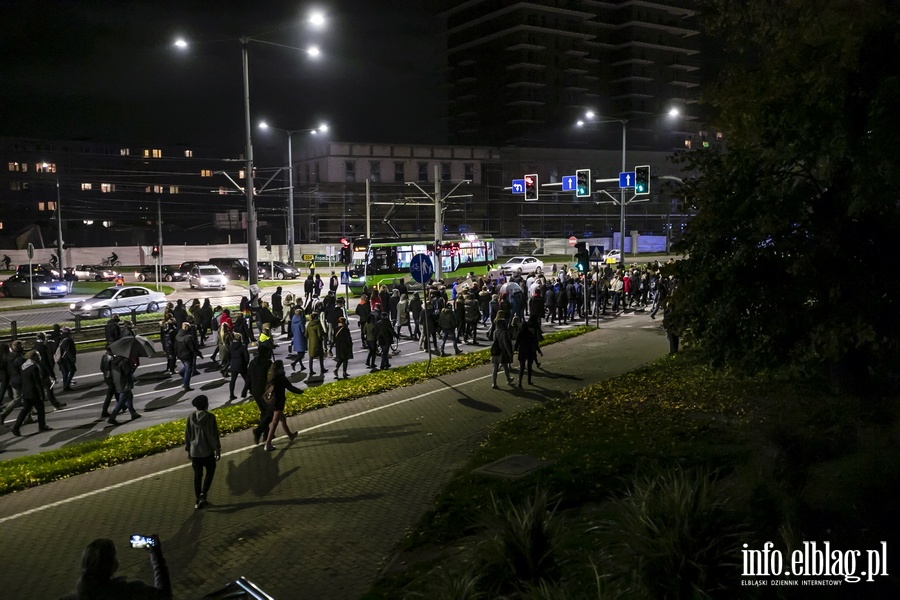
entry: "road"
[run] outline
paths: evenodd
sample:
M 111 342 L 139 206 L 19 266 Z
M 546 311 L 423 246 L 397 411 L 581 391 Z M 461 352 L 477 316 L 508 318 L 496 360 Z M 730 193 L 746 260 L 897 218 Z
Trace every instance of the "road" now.
M 196 598 L 243 574 L 279 599 L 324 598 L 331 600 L 357 598 L 367 590 L 403 536 L 431 506 L 438 491 L 468 459 L 488 429 L 498 421 L 574 390 L 629 370 L 663 355 L 667 346 L 658 322 L 642 314 L 606 320 L 596 332 L 544 348 L 543 369 L 535 376 L 535 387 L 490 389 L 489 365 L 290 418 L 291 429 L 301 432 L 296 440 L 276 439 L 278 451 L 269 453 L 252 444 L 249 431 L 223 437 L 223 452 L 207 509 L 194 510 L 189 463 L 180 449 L 0 497 L 0 554 L 3 558 L 0 586 L 6 599 L 55 598 L 71 590 L 77 580 L 81 551 L 93 538 L 108 537 L 118 543 L 120 574 L 151 581 L 146 552 L 128 548 L 126 541 L 133 533 L 159 533 L 172 573 L 177 598 Z

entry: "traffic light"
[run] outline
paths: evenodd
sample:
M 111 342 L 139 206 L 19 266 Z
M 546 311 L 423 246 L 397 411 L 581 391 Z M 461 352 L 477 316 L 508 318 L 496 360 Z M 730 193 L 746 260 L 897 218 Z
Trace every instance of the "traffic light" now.
M 538 187 L 539 183 L 537 174 L 529 174 L 524 176 L 525 184 L 525 201 L 536 201 L 539 197 L 539 192 Z
M 160 253 L 159 249 L 160 250 L 158 245 L 154 245 L 152 248 L 151 255 L 154 259 L 159 257 Z
M 267 234 L 266 239 L 266 250 L 269 252 L 273 251 L 272 250 L 272 236 Z
M 591 196 L 591 182 L 590 169 L 578 169 L 576 172 L 576 197 L 582 198 Z
M 345 238 L 341 238 L 342 247 L 340 253 L 340 260 L 342 264 L 349 265 L 352 261 L 352 250 L 350 241 Z
M 589 252 L 587 248 L 586 242 L 578 242 L 576 245 L 576 252 L 574 256 L 574 266 L 577 271 L 581 273 L 587 272 L 589 263 Z
M 650 194 L 650 165 L 635 166 L 635 195 L 646 195 Z

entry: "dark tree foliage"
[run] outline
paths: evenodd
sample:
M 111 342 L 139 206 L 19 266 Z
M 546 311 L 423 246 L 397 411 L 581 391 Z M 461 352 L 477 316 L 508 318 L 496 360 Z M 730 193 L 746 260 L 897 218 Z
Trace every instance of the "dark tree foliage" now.
M 900 279 L 896 267 L 900 253 L 900 32 L 896 0 L 706 0 L 707 30 L 721 43 L 719 79 L 703 96 L 727 142 L 727 150 L 702 149 L 681 154 L 686 174 L 686 201 L 696 213 L 677 249 L 690 256 L 677 268 L 680 281 L 672 316 L 686 340 L 702 348 L 714 362 L 750 370 L 788 367 L 810 376 L 829 376 L 837 383 L 862 387 L 900 371 Z

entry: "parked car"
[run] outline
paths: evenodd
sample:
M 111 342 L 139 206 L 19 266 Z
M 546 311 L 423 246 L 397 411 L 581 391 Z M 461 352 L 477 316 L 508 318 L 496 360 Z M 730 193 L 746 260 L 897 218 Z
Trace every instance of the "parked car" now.
M 76 265 L 73 270 L 76 280 L 99 281 L 111 281 L 115 279 L 118 274 L 114 269 L 97 265 Z
M 99 292 L 93 297 L 70 304 L 70 312 L 79 316 L 86 317 L 107 318 L 116 313 L 129 313 L 133 309 L 150 313 L 157 312 L 166 300 L 165 294 L 153 291 L 147 288 L 138 286 L 126 286 L 124 287 L 110 287 Z
M 228 279 L 219 268 L 212 264 L 204 264 L 193 267 L 190 272 L 188 278 L 190 288 L 205 289 L 225 289 Z
M 211 264 L 217 266 L 225 275 L 230 280 L 236 280 L 245 281 L 249 279 L 249 260 L 241 258 L 212 258 L 205 264 Z M 267 272 L 262 263 L 258 263 L 258 277 L 265 277 Z
M 27 275 L 27 269 L 25 275 L 15 275 L 0 283 L 0 289 L 5 297 L 31 297 L 32 291 L 35 298 L 50 297 L 65 297 L 69 291 L 66 283 L 50 275 L 44 274 Z
M 181 281 L 185 279 L 185 275 L 179 271 L 178 267 L 174 266 L 164 266 L 160 266 L 161 274 L 161 280 L 166 282 Z M 150 281 L 155 281 L 156 277 L 156 266 L 145 266 L 134 273 L 135 279 L 141 282 Z
M 544 263 L 539 259 L 532 256 L 518 256 L 510 259 L 499 267 L 500 271 L 506 275 L 511 275 L 519 272 L 524 275 L 531 274 L 544 269 Z
M 294 279 L 300 276 L 300 271 L 296 268 L 286 263 L 279 261 L 269 262 L 271 261 L 259 261 L 260 273 L 260 277 L 263 277 L 267 279 L 272 277 L 271 270 L 274 266 L 274 278 L 280 280 L 288 278 L 289 279 Z

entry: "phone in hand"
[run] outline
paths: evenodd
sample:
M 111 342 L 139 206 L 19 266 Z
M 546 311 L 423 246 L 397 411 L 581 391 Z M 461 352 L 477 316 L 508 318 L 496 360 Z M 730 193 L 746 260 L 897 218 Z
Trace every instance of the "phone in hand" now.
M 130 537 L 131 548 L 150 548 L 156 546 L 156 540 L 151 536 L 144 536 L 135 534 Z

